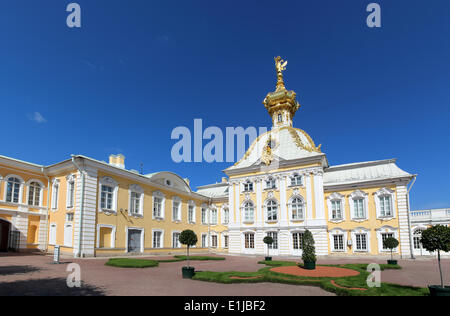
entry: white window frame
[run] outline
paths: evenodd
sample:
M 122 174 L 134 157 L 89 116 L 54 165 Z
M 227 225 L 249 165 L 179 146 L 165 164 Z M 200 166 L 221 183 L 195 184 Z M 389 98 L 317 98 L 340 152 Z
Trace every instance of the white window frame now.
M 224 249 L 228 249 L 229 247 L 229 234 L 223 232 L 222 235 L 222 248 Z
M 243 238 L 242 239 L 244 252 L 254 252 L 256 248 L 256 236 L 255 232 L 246 231 L 241 234 L 243 234 Z M 246 247 L 246 235 L 248 234 L 253 236 L 253 247 Z
M 298 195 L 293 195 L 290 199 L 288 203 L 288 208 L 289 220 L 292 222 L 296 222 L 303 221 L 305 220 L 305 216 L 306 206 L 305 200 L 302 196 L 297 194 Z M 294 203 L 293 203 L 295 199 L 299 199 L 301 201 L 302 215 L 300 218 L 293 218 L 294 213 L 293 211 L 293 207 Z
M 265 245 L 271 250 L 278 250 L 279 248 L 279 232 L 275 231 L 268 231 L 267 233 L 266 231 L 266 236 L 271 237 L 272 237 L 273 241 L 273 243 L 269 245 Z
M 371 252 L 370 245 L 371 245 L 370 238 L 370 230 L 366 228 L 362 227 L 360 227 L 351 231 L 352 245 L 352 249 L 353 253 L 369 253 Z M 366 236 L 366 243 L 367 249 L 363 250 L 358 250 L 356 249 L 357 245 L 356 240 L 356 235 L 359 234 L 365 234 Z
M 376 213 L 377 219 L 384 220 L 388 220 L 392 219 L 396 217 L 395 207 L 396 203 L 395 202 L 395 191 L 392 190 L 387 188 L 382 188 L 374 193 L 374 197 L 376 209 Z M 381 214 L 381 207 L 380 198 L 386 196 L 390 197 L 390 201 L 391 215 L 387 216 Z
M 172 239 L 171 244 L 172 242 L 172 248 L 174 249 L 178 249 L 182 248 L 182 246 L 179 240 L 179 239 L 181 232 L 179 231 L 172 231 L 171 235 Z M 177 233 L 177 236 L 178 234 L 177 245 L 174 244 L 174 238 Z
M 251 200 L 246 200 L 242 203 L 241 208 L 241 212 L 243 215 L 243 220 L 242 218 L 243 223 L 248 224 L 254 223 L 255 217 L 255 203 Z
M 57 241 L 57 223 L 53 222 L 49 224 L 49 245 L 56 245 Z M 54 233 L 54 235 L 52 235 L 52 227 L 54 227 L 55 228 Z
M 43 205 L 43 195 L 45 187 L 43 183 L 39 180 L 35 179 L 30 179 L 26 184 L 27 189 L 26 200 L 26 204 L 31 207 L 42 207 Z M 31 205 L 29 204 L 30 192 L 31 184 L 33 183 L 37 183 L 39 186 L 39 198 L 38 205 Z
M 75 175 L 71 175 L 73 174 L 66 176 L 66 208 L 71 209 L 75 206 L 75 202 L 76 196 L 75 198 L 76 192 L 76 188 Z M 71 188 L 72 186 L 73 190 L 72 192 Z
M 152 229 L 152 244 L 151 244 L 153 249 L 160 249 L 164 248 L 164 230 L 160 229 Z M 160 233 L 160 240 L 159 247 L 155 247 L 155 233 Z
M 229 209 L 228 205 L 223 205 L 221 209 L 222 224 L 227 225 L 229 222 Z
M 202 204 L 201 207 L 201 224 L 204 225 L 208 225 L 209 221 L 209 215 L 208 208 L 206 204 Z
M 379 253 L 390 253 L 390 249 L 383 249 L 383 244 L 382 235 L 385 234 L 393 234 L 393 237 L 399 241 L 400 241 L 398 235 L 398 228 L 386 225 L 376 229 L 376 233 L 378 245 L 378 249 Z M 397 247 L 393 249 L 393 253 L 397 253 L 399 247 Z
M 348 244 L 347 238 L 347 234 L 346 230 L 339 228 L 335 228 L 329 232 L 329 236 L 330 250 L 332 252 L 343 253 L 347 252 L 347 242 Z M 334 244 L 334 236 L 337 236 L 335 235 L 339 235 L 343 236 L 343 248 L 342 250 L 338 249 L 335 249 Z
M 132 216 L 143 217 L 144 213 L 143 214 L 144 204 L 144 191 L 142 187 L 136 184 L 131 184 L 129 188 L 128 197 L 129 195 L 129 208 L 128 212 L 130 216 Z M 132 197 L 133 193 L 139 195 L 139 208 L 136 212 L 132 212 L 133 207 L 134 209 L 133 203 L 133 199 Z
M 58 179 L 54 179 L 52 183 L 51 202 L 51 209 L 54 211 L 58 210 L 59 202 L 60 198 L 60 180 Z
M 265 180 L 265 190 L 273 190 L 277 189 L 277 183 L 276 178 L 272 176 L 268 176 Z M 269 183 L 273 184 L 269 186 Z
M 202 233 L 201 236 L 201 241 L 200 239 L 201 244 L 201 248 L 208 248 L 208 234 L 206 233 Z
M 154 191 L 152 195 L 152 219 L 160 220 L 164 220 L 165 218 L 165 195 L 160 191 Z M 159 198 L 161 199 L 161 203 L 160 216 L 155 216 L 155 198 Z
M 182 200 L 181 198 L 177 196 L 173 196 L 172 199 L 172 221 L 175 222 L 181 222 L 182 220 Z M 178 204 L 176 218 L 174 216 L 175 206 L 177 202 Z
M 242 192 L 245 193 L 254 192 L 254 183 L 248 179 L 242 183 Z
M 72 248 L 73 246 L 73 238 L 74 226 L 73 222 L 65 222 L 64 225 L 64 246 L 67 247 Z M 68 229 L 69 225 L 71 228 L 71 234 L 68 234 Z
M 97 233 L 96 248 L 101 249 L 109 249 L 107 248 L 100 248 L 100 229 L 103 228 L 110 228 L 111 230 L 111 248 L 115 248 L 116 232 L 116 226 L 114 225 L 101 224 L 97 224 Z M 127 237 L 128 239 L 128 234 Z
M 188 200 L 188 212 L 187 216 L 188 216 L 187 220 L 189 224 L 195 224 L 196 222 L 196 206 L 194 201 L 190 200 L 189 202 Z M 192 207 L 192 220 L 190 220 L 189 215 L 189 208 Z
M 289 177 L 290 183 L 289 181 L 289 186 L 292 187 L 302 186 L 303 184 L 303 177 L 300 173 L 296 172 Z M 300 183 L 297 183 L 297 179 L 299 178 L 300 179 Z
M 349 197 L 349 203 L 351 220 L 358 222 L 360 222 L 365 221 L 369 219 L 369 211 L 368 198 L 368 194 L 360 190 L 356 190 L 350 194 Z M 363 207 L 364 215 L 366 215 L 362 218 L 356 218 L 354 212 L 354 200 L 358 200 L 356 199 L 363 199 Z
M 266 200 L 264 204 L 265 221 L 268 223 L 275 223 L 279 221 L 279 218 L 280 206 L 278 202 L 275 198 L 270 198 Z M 271 205 L 270 207 L 275 207 L 276 209 L 276 214 L 275 212 L 276 218 L 277 219 L 269 219 L 269 203 L 274 201 L 275 205 Z
M 213 225 L 217 225 L 218 223 L 218 212 L 217 208 L 211 208 L 210 211 L 210 224 Z
M 5 182 L 4 191 L 4 196 L 3 201 L 7 202 L 8 203 L 18 204 L 22 204 L 23 202 L 23 194 L 24 180 L 19 176 L 12 174 L 5 176 L 3 181 Z M 18 202 L 14 202 L 13 199 L 14 193 L 12 193 L 11 200 L 9 202 L 6 200 L 7 196 L 7 191 L 8 183 L 10 178 L 17 178 L 19 181 L 19 187 L 18 198 Z
M 345 196 L 337 192 L 334 192 L 327 197 L 328 217 L 329 221 L 332 222 L 337 223 L 342 222 L 346 220 L 345 208 L 346 206 L 345 202 L 346 202 Z M 334 201 L 340 201 L 341 211 L 341 218 L 339 219 L 333 219 L 333 210 L 332 203 Z
M 219 248 L 219 238 L 217 233 L 211 233 L 210 238 L 211 239 L 210 242 L 211 248 Z M 216 244 L 214 245 L 213 241 L 213 237 L 215 237 L 215 240 Z
M 118 190 L 119 186 L 117 181 L 110 177 L 106 176 L 103 177 L 99 179 L 99 193 L 98 202 L 99 212 L 110 213 L 117 213 L 117 202 Z M 103 185 L 108 186 L 112 188 L 112 209 L 102 208 L 101 200 L 102 196 L 102 187 Z

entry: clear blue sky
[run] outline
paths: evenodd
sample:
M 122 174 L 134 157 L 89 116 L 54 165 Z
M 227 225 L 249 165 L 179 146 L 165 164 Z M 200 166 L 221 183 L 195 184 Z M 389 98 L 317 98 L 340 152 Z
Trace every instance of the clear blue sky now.
M 175 141 L 170 139 L 171 130 L 180 125 L 192 128 L 194 118 L 202 118 L 205 126 L 270 126 L 271 121 L 262 104 L 265 95 L 275 87 L 274 56 L 280 55 L 289 61 L 285 77 L 288 89 L 294 89 L 302 106 L 294 119 L 294 125 L 307 131 L 322 148 L 331 165 L 398 157 L 398 165 L 407 172 L 419 174 L 412 195 L 412 209 L 450 207 L 449 165 L 450 147 L 450 42 L 449 1 L 378 1 L 382 9 L 382 29 L 370 29 L 365 25 L 367 1 L 249 1 L 219 1 L 79 0 L 82 10 L 82 29 L 69 29 L 66 25 L 66 7 L 70 0 L 2 1 L 0 13 L 0 92 L 2 148 L 0 154 L 40 164 L 51 164 L 68 158 L 70 154 L 82 154 L 105 161 L 110 153 L 124 153 L 128 169 L 138 169 L 142 161 L 145 172 L 168 170 L 189 178 L 193 187 L 220 180 L 228 163 L 173 163 L 170 156 L 171 148 Z

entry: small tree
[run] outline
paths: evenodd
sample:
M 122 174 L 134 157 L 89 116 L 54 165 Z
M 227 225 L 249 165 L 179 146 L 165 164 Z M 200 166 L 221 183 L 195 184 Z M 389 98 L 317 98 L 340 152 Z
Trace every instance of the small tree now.
M 198 241 L 197 236 L 192 230 L 185 230 L 183 231 L 182 231 L 179 237 L 179 242 L 182 244 L 187 246 L 187 267 L 189 268 L 190 261 L 189 260 L 189 249 L 190 247 L 195 245 L 197 242 Z
M 270 246 L 271 245 L 272 245 L 274 241 L 272 237 L 268 236 L 264 237 L 263 241 L 266 245 L 267 243 L 268 248 L 267 246 L 268 252 L 268 258 L 270 254 L 270 252 L 269 254 Z
M 421 242 L 424 248 L 428 251 L 432 252 L 437 251 L 438 257 L 438 263 L 440 275 L 441 283 L 441 287 L 444 288 L 444 284 L 441 266 L 440 251 L 449 252 L 450 250 L 450 227 L 439 225 L 430 227 L 422 232 Z
M 393 260 L 393 249 L 395 249 L 399 244 L 398 240 L 393 237 L 387 237 L 383 242 L 383 246 L 386 248 L 390 249 L 391 255 L 391 260 Z
M 312 233 L 308 230 L 306 230 L 303 235 L 303 242 L 302 240 L 303 247 L 302 260 L 305 262 L 316 262 L 315 245 L 314 247 L 315 242 Z

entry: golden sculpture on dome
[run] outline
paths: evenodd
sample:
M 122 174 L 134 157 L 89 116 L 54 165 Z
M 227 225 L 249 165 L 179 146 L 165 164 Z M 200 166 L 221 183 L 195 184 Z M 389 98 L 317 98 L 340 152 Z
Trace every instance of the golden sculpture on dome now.
M 282 72 L 286 70 L 286 68 L 288 61 L 284 61 L 280 56 L 274 58 L 275 62 L 275 65 L 277 73 L 277 90 L 284 88 L 283 74 Z

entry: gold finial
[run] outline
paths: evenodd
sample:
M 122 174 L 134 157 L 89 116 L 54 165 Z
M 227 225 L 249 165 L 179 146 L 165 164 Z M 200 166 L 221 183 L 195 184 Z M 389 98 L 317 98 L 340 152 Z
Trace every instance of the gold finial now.
M 285 89 L 283 78 L 283 74 L 282 72 L 286 70 L 286 66 L 288 62 L 289 61 L 285 61 L 279 56 L 274 58 L 275 62 L 275 65 L 277 73 L 277 86 L 276 90 Z

